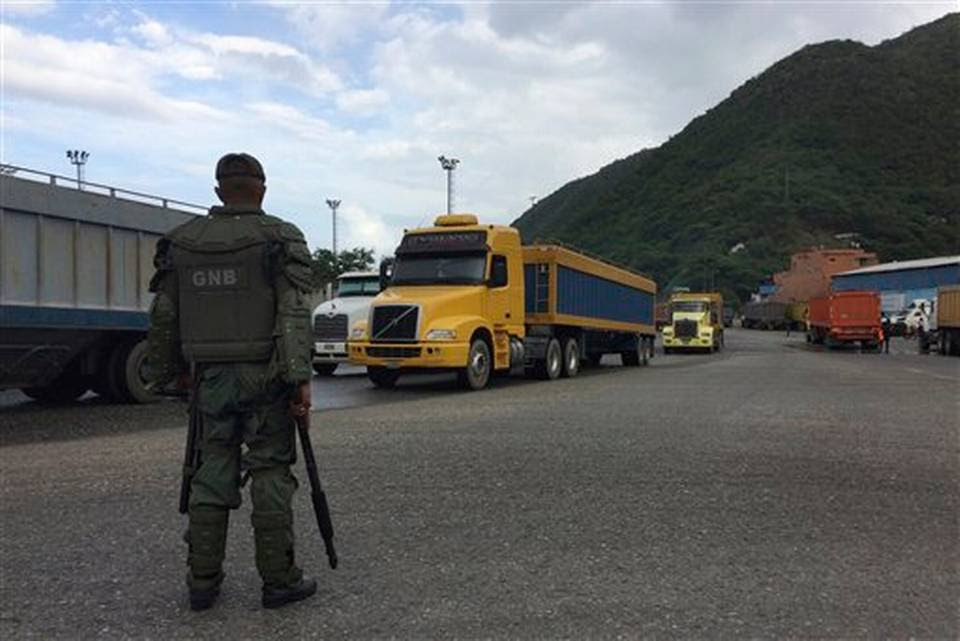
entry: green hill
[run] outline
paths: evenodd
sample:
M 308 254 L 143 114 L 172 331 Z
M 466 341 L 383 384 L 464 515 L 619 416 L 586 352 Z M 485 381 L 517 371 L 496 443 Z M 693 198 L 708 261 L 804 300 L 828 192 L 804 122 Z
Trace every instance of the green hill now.
M 514 223 L 527 241 L 556 238 L 654 275 L 663 290 L 673 284 L 700 287 L 711 281 L 727 293 L 744 299 L 762 277 L 786 267 L 790 252 L 813 245 L 836 246 L 835 234 L 856 232 L 863 247 L 891 260 L 960 253 L 960 14 L 952 14 L 873 47 L 850 41 L 832 41 L 805 47 L 753 78 L 660 147 L 642 151 L 608 165 L 595 174 L 570 182 L 532 207 Z M 746 249 L 730 253 L 739 242 Z

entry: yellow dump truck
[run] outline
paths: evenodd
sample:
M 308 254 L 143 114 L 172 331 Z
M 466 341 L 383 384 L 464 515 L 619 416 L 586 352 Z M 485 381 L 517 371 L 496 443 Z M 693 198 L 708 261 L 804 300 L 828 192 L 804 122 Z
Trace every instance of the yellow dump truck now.
M 918 338 L 919 347 L 921 353 L 929 352 L 932 346 L 942 355 L 960 355 L 960 285 L 947 285 L 939 287 L 934 312 L 931 316 L 931 321 L 928 331 L 920 332 Z
M 653 354 L 655 283 L 643 276 L 556 245 L 522 246 L 519 232 L 510 226 L 480 225 L 474 215 L 459 214 L 439 216 L 432 227 L 407 231 L 397 249 L 391 274 L 381 273 L 385 288 L 373 301 L 368 319 L 352 327 L 349 349 L 351 363 L 366 366 L 369 378 L 377 387 L 391 387 L 403 373 L 434 370 L 457 371 L 461 384 L 470 389 L 482 389 L 494 373 L 522 372 L 544 379 L 576 376 L 582 363 L 598 363 L 603 354 L 619 353 L 625 366 L 645 365 Z
M 662 329 L 664 352 L 670 353 L 676 350 L 698 350 L 717 351 L 724 346 L 724 329 L 722 321 L 723 299 L 720 293 L 699 293 L 687 292 L 672 294 L 670 301 L 671 323 Z

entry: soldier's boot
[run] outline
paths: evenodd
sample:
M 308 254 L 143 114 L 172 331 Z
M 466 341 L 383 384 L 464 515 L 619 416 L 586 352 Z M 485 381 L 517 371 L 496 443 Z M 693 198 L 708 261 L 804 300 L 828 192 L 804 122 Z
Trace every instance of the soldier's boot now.
M 251 517 L 254 528 L 256 552 L 256 565 L 263 581 L 262 596 L 262 605 L 266 608 L 274 608 L 305 599 L 316 593 L 317 583 L 312 579 L 305 579 L 301 569 L 296 566 L 294 559 L 294 540 L 291 514 L 283 512 L 255 512 Z
M 225 552 L 229 511 L 225 508 L 206 506 L 190 507 L 189 514 L 190 525 L 185 537 L 189 546 L 188 561 L 189 571 L 187 577 L 191 609 L 195 611 L 209 609 L 217 599 L 224 576 L 222 569 Z

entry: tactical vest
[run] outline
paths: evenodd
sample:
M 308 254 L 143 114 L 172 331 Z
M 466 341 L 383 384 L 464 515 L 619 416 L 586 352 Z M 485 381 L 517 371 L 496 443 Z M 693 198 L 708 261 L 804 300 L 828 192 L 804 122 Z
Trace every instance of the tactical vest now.
M 190 363 L 269 361 L 273 351 L 276 308 L 276 296 L 273 284 L 271 261 L 272 239 L 266 236 L 255 215 L 212 216 L 189 223 L 170 234 L 172 263 L 178 277 L 180 335 L 184 358 Z

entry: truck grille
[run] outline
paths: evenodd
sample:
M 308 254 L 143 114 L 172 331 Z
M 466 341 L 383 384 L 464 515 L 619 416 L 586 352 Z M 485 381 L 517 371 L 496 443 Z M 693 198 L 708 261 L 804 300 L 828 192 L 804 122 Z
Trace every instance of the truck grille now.
M 676 337 L 681 338 L 692 338 L 697 336 L 698 326 L 697 322 L 692 320 L 680 320 L 674 323 L 674 332 Z
M 405 305 L 382 305 L 373 307 L 371 341 L 412 341 L 417 339 L 418 310 L 415 306 Z
M 343 314 L 339 314 L 332 317 L 323 314 L 319 314 L 314 317 L 313 328 L 315 338 L 319 340 L 342 341 L 346 340 L 348 336 L 348 322 L 347 315 Z
M 366 351 L 369 356 L 380 358 L 412 358 L 419 357 L 421 352 L 421 348 L 415 347 L 374 346 L 369 346 Z

